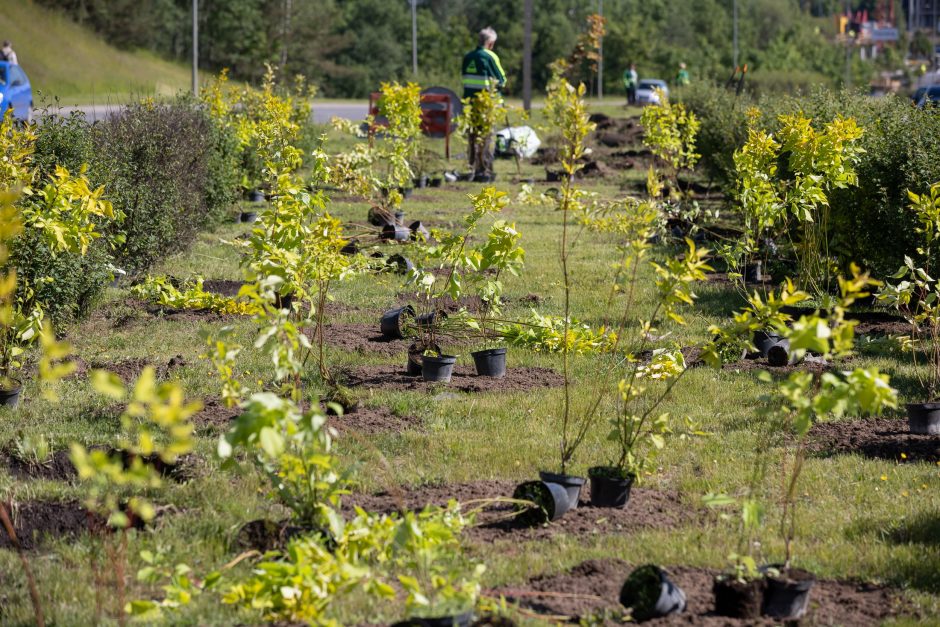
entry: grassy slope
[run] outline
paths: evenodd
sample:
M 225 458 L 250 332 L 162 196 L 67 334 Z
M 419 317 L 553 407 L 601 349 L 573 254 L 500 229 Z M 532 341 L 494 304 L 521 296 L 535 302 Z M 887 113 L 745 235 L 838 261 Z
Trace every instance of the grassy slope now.
M 12 41 L 20 62 L 31 78 L 34 91 L 49 97 L 59 96 L 62 105 L 104 103 L 127 100 L 131 95 L 171 95 L 191 84 L 189 70 L 146 53 L 121 51 L 109 46 L 94 34 L 59 14 L 24 0 L 4 2 L 0 14 L 0 33 Z M 37 94 L 36 103 L 41 103 Z
M 908 596 L 927 616 L 940 616 L 939 545 L 928 542 L 897 543 L 889 531 L 905 521 L 934 520 L 940 505 L 940 474 L 936 465 L 892 463 L 853 456 L 811 457 L 802 480 L 797 552 L 800 564 L 823 576 L 886 581 L 909 589 Z M 434 399 L 432 394 L 375 391 L 363 401 L 422 418 L 422 429 L 369 437 L 368 443 L 339 441 L 349 460 L 360 460 L 361 490 L 372 490 L 394 483 L 452 482 L 496 478 L 526 479 L 553 463 L 561 390 L 556 389 L 538 393 Z M 757 398 L 769 390 L 752 372 L 697 370 L 692 370 L 663 410 L 697 419 L 714 436 L 668 446 L 660 458 L 661 472 L 646 481 L 651 488 L 678 490 L 691 505 L 707 491 L 739 492 L 746 482 L 758 424 Z M 207 467 L 191 483 L 165 485 L 154 498 L 161 504 L 173 504 L 179 511 L 163 519 L 152 533 L 135 535 L 130 546 L 131 569 L 140 567 L 137 551 L 160 548 L 171 562 L 186 561 L 198 574 L 217 568 L 236 555 L 225 545 L 242 523 L 261 517 L 282 518 L 285 511 L 264 498 L 261 482 L 251 475 L 238 477 L 212 470 L 213 435 L 202 433 L 197 450 Z M 672 529 L 626 530 L 610 535 L 526 543 L 505 542 L 475 547 L 488 564 L 486 587 L 525 580 L 535 574 L 568 568 L 587 558 L 617 556 L 629 562 L 721 566 L 730 547 L 731 524 L 718 521 Z M 157 319 L 116 326 L 113 317 L 97 315 L 69 335 L 84 360 L 116 361 L 139 356 L 161 364 L 180 352 L 190 364 L 174 372 L 193 398 L 216 397 L 219 388 L 199 356 L 204 350 L 198 331 L 218 325 Z M 91 393 L 85 381 L 66 382 L 61 407 L 51 407 L 29 386 L 28 401 L 19 411 L 0 410 L 4 447 L 16 431 L 48 434 L 60 448 L 72 437 L 91 443 L 116 442 L 119 425 L 100 410 L 108 403 Z M 558 214 L 549 208 L 512 204 L 505 212 L 523 233 L 528 265 L 521 277 L 506 280 L 509 316 L 525 316 L 528 308 L 517 299 L 534 291 L 544 297 L 540 310 L 557 314 L 562 304 L 557 256 Z M 75 586 L 75 581 L 90 582 L 87 541 L 54 543 L 33 557 L 49 613 L 56 624 L 89 624 L 95 604 L 91 585 Z M 607 314 L 603 297 L 614 253 L 607 240 L 588 234 L 572 259 L 576 292 L 572 310 L 578 318 L 598 325 Z M 248 230 L 244 225 L 231 225 L 201 238 L 191 250 L 168 259 L 160 270 L 178 276 L 238 278 L 237 255 L 218 241 Z M 339 287 L 336 300 L 351 306 L 335 319 L 377 324 L 378 312 L 399 301 L 400 279 L 387 275 L 356 279 Z M 419 192 L 404 204 L 409 217 L 440 227 L 455 226 L 467 208 L 466 194 L 478 187 L 466 185 Z M 705 339 L 708 324 L 726 317 L 737 298 L 721 286 L 703 285 L 688 328 L 669 328 L 683 345 Z M 0 494 L 10 488 L 15 499 L 81 496 L 81 487 L 59 483 L 16 480 L 0 467 Z M 231 624 L 252 618 L 237 617 L 210 596 L 173 622 L 180 624 Z M 391 605 L 374 606 L 351 598 L 337 608 L 342 624 L 357 624 L 395 618 L 399 610 Z M 30 616 L 28 596 L 19 576 L 9 575 L 17 585 L 3 588 L 4 624 L 27 624 Z M 579 452 L 575 467 L 579 473 L 611 452 L 599 427 Z M 576 403 L 584 404 L 598 365 L 592 357 L 573 359 L 577 382 Z M 248 382 L 271 375 L 267 358 L 248 348 L 239 364 Z M 330 350 L 333 367 L 404 360 Z M 509 365 L 559 366 L 559 357 L 513 349 Z M 365 202 L 337 202 L 332 209 L 345 221 L 363 222 Z M 897 374 L 910 375 L 894 356 L 871 354 L 857 359 L 857 364 L 876 363 Z M 762 534 L 765 551 L 779 556 L 780 548 L 773 522 L 777 507 L 770 498 L 770 521 Z M 590 188 L 608 198 L 620 194 L 616 179 L 591 182 Z M 244 319 L 235 323 L 237 340 L 250 347 L 254 324 Z M 502 161 L 498 187 L 515 195 L 518 186 L 509 184 L 512 164 Z M 126 292 L 113 289 L 105 308 L 120 315 Z M 16 572 L 16 555 L 0 550 L 0 574 Z M 129 597 L 158 592 L 132 582 Z M 646 303 L 650 298 L 651 276 L 640 279 Z M 776 491 L 780 480 L 772 474 L 766 488 Z M 533 176 L 540 169 L 526 166 Z

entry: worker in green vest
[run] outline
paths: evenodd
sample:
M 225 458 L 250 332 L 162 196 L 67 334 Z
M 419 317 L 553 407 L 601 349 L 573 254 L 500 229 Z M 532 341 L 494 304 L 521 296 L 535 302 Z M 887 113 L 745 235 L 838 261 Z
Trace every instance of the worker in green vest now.
M 686 68 L 686 64 L 684 62 L 680 62 L 678 71 L 676 77 L 675 82 L 677 86 L 685 86 L 689 85 L 690 81 L 690 77 L 689 73 Z
M 493 48 L 498 35 L 490 26 L 480 31 L 478 37 L 478 47 L 464 55 L 462 66 L 463 97 L 468 106 L 473 107 L 477 101 L 477 95 L 484 91 L 493 91 L 500 92 L 506 84 L 506 75 Z M 489 182 L 495 179 L 492 166 L 493 159 L 490 136 L 482 137 L 478 131 L 471 126 L 468 135 L 468 160 L 473 171 L 473 180 Z
M 635 64 L 631 64 L 628 69 L 623 72 L 623 82 L 625 87 L 627 98 L 627 104 L 632 105 L 636 104 L 636 93 L 638 81 L 638 75 Z

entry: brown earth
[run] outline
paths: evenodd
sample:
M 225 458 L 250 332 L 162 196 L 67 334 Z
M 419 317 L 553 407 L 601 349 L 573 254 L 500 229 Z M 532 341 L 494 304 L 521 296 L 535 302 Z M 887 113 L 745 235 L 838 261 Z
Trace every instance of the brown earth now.
M 596 620 L 603 625 L 619 625 L 626 611 L 618 601 L 621 586 L 633 568 L 619 559 L 587 560 L 565 573 L 538 576 L 521 585 L 498 588 L 486 593 L 496 596 L 502 595 L 524 608 L 559 621 L 572 622 Z M 803 622 L 809 624 L 875 625 L 900 613 L 903 605 L 899 593 L 889 588 L 859 582 L 819 580 L 810 593 L 810 608 Z M 686 593 L 687 607 L 684 613 L 646 622 L 651 625 L 710 625 L 714 626 L 757 625 L 778 624 L 768 619 L 756 621 L 714 616 L 712 581 L 718 570 L 677 566 L 667 568 L 670 579 Z
M 181 355 L 177 355 L 164 364 L 156 364 L 145 358 L 133 358 L 116 362 L 94 361 L 89 364 L 81 359 L 77 359 L 78 367 L 72 377 L 87 376 L 90 370 L 101 369 L 114 373 L 127 384 L 133 383 L 140 375 L 147 366 L 154 366 L 157 379 L 165 379 L 172 370 L 187 365 L 185 358 Z
M 349 352 L 378 354 L 387 356 L 391 356 L 406 353 L 411 340 L 405 339 L 389 338 L 381 334 L 378 328 L 378 319 L 375 324 L 358 324 L 338 323 L 325 326 L 325 342 L 331 346 L 341 348 Z
M 0 452 L 0 466 L 6 467 L 12 475 L 20 479 L 36 479 L 66 481 L 71 482 L 77 477 L 77 473 L 70 460 L 69 451 L 63 449 L 55 452 L 43 463 L 31 463 L 20 459 L 9 452 Z
M 29 501 L 20 503 L 11 508 L 9 503 L 4 503 L 12 516 L 14 529 L 21 545 L 26 549 L 33 549 L 40 545 L 45 537 L 64 538 L 72 538 L 91 529 L 98 530 L 102 529 L 102 522 L 100 518 L 90 513 L 77 501 Z M 0 524 L 0 548 L 10 549 L 14 546 L 4 527 Z
M 814 425 L 808 435 L 810 448 L 819 455 L 824 456 L 839 454 L 856 454 L 868 458 L 890 460 L 896 462 L 940 462 L 940 436 L 910 434 L 907 419 L 869 418 L 867 419 L 821 422 Z
M 587 483 L 582 490 L 579 508 L 568 512 L 559 520 L 543 526 L 531 528 L 520 525 L 513 517 L 514 505 L 507 503 L 490 503 L 477 514 L 477 525 L 464 532 L 467 537 L 477 542 L 490 542 L 501 539 L 524 540 L 542 539 L 565 534 L 584 537 L 610 533 L 625 533 L 644 528 L 672 528 L 687 524 L 700 524 L 708 513 L 682 502 L 677 493 L 643 488 L 633 488 L 627 507 L 621 509 L 597 508 L 589 506 L 589 487 Z M 370 495 L 354 494 L 344 499 L 344 509 L 359 506 L 370 512 L 384 513 L 420 509 L 427 505 L 445 506 L 450 498 L 466 504 L 465 512 L 482 506 L 478 501 L 512 497 L 517 482 L 494 480 L 463 484 L 435 485 L 389 491 Z
M 372 435 L 388 433 L 398 433 L 408 430 L 421 430 L 422 424 L 421 419 L 413 416 L 399 416 L 389 409 L 384 407 L 365 407 L 360 404 L 354 410 L 339 417 L 330 415 L 328 424 L 337 429 L 340 433 L 352 431 L 367 435 Z
M 439 388 L 472 393 L 492 391 L 511 392 L 559 386 L 563 385 L 563 376 L 551 369 L 535 367 L 509 367 L 505 377 L 500 379 L 477 376 L 472 367 L 459 365 L 455 367 L 451 381 L 447 383 L 438 383 L 426 382 L 420 377 L 407 376 L 403 364 L 399 366 L 382 365 L 357 367 L 345 374 L 345 384 L 351 387 L 363 387 L 373 389 L 426 391 Z
M 228 430 L 232 423 L 240 414 L 239 409 L 226 407 L 221 399 L 217 398 L 211 398 L 204 401 L 202 410 L 193 416 L 191 419 L 196 428 L 197 432 L 202 432 L 213 435 L 222 433 Z

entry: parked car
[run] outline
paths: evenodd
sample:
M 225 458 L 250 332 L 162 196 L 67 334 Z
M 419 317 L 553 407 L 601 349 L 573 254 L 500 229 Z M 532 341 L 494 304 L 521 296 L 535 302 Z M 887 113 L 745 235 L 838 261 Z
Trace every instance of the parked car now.
M 31 121 L 33 110 L 33 96 L 30 81 L 21 66 L 11 64 L 7 62 L 0 62 L 0 113 L 4 114 L 12 108 L 14 117 L 24 121 Z
M 916 107 L 923 108 L 928 104 L 932 104 L 936 106 L 940 105 L 940 85 L 934 85 L 926 88 L 924 92 L 920 94 L 916 102 Z
M 668 98 L 669 90 L 667 83 L 663 80 L 657 79 L 642 79 L 638 82 L 636 96 L 637 104 L 642 105 L 660 104 L 660 99 L 656 90 L 661 90 Z

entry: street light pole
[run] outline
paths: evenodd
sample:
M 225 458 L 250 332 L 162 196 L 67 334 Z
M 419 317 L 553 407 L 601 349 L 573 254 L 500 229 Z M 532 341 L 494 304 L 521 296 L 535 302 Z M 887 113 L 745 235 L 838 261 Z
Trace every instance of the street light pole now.
M 192 90 L 194 95 L 198 96 L 198 44 L 198 0 L 193 0 L 192 3 Z
M 412 33 L 412 57 L 413 73 L 416 77 L 418 73 L 417 48 L 417 29 L 416 10 L 417 0 L 411 0 Z
M 599 38 L 598 58 L 597 96 L 599 100 L 603 98 L 603 69 L 604 71 L 603 62 L 603 35 Z M 603 20 L 603 0 L 598 0 L 598 14 Z
M 739 54 L 738 31 L 738 0 L 733 0 L 733 64 L 737 69 L 739 66 Z
M 533 0 L 524 0 L 524 31 L 523 54 L 523 105 L 525 111 L 531 111 L 532 87 L 532 37 L 533 15 Z

